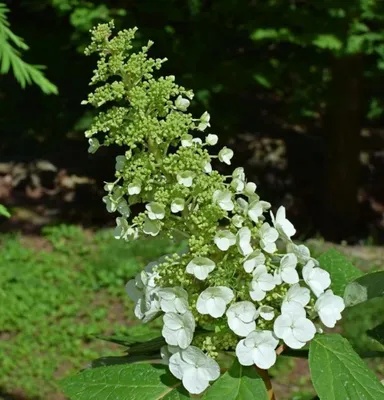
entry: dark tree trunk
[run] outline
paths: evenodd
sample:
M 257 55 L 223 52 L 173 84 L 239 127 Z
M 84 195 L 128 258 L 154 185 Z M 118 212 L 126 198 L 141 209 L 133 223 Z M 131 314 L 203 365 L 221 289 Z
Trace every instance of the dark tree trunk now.
M 362 115 L 362 91 L 363 77 L 362 58 L 361 54 L 354 54 L 335 59 L 332 68 L 332 81 L 328 103 L 328 108 L 324 126 L 326 140 L 324 202 L 324 206 L 322 218 L 322 234 L 328 239 L 339 241 L 343 239 L 348 239 L 354 237 L 356 233 L 358 218 L 358 194 L 360 163 L 359 162 L 360 134 Z

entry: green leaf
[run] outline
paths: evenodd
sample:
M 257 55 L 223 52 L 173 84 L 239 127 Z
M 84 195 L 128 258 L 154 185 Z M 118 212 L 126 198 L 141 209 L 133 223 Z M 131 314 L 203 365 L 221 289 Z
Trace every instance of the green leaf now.
M 1 204 L 0 205 L 0 215 L 5 216 L 3 217 L 10 218 L 11 216 L 11 215 L 7 209 L 6 207 Z
M 343 44 L 341 40 L 334 35 L 330 34 L 319 34 L 313 39 L 312 43 L 316 46 L 323 49 L 336 50 L 340 50 L 343 46 Z
M 258 374 L 255 368 L 251 367 L 245 367 L 239 364 L 236 360 L 231 368 L 218 379 L 206 393 L 203 398 L 203 400 L 251 400 L 255 399 L 260 400 L 268 400 L 267 390 L 262 379 Z
M 182 400 L 190 398 L 185 390 L 181 388 L 181 382 L 172 376 L 166 367 L 161 365 L 156 366 L 149 364 L 124 364 L 87 370 L 60 382 L 65 394 L 72 400 L 104 400 L 109 399 L 130 400 L 134 399 L 147 400 Z
M 254 74 L 253 77 L 253 79 L 257 81 L 257 83 L 264 87 L 264 88 L 268 88 L 268 89 L 272 87 L 272 85 L 270 81 L 269 81 L 265 75 L 258 74 Z
M 384 398 L 384 387 L 375 375 L 359 357 L 346 339 L 336 334 L 330 335 L 317 335 L 312 341 L 310 347 L 309 363 L 312 381 L 317 393 L 322 400 L 338 400 L 342 399 L 355 400 L 376 400 Z
M 142 354 L 152 354 L 159 351 L 162 346 L 166 344 L 163 337 L 159 337 L 149 340 L 148 339 L 148 335 L 136 336 L 105 336 L 97 335 L 96 337 L 102 340 L 114 343 L 127 347 L 128 352 L 130 355 L 135 354 L 137 355 Z
M 139 362 L 150 362 L 155 360 L 160 361 L 160 354 L 156 355 L 137 355 L 129 356 L 131 355 L 125 356 L 112 356 L 102 357 L 94 360 L 86 366 L 85 366 L 83 370 L 94 368 L 110 366 L 115 365 L 125 364 L 129 364 Z
M 318 260 L 321 267 L 330 273 L 332 281 L 331 288 L 336 295 L 343 296 L 346 285 L 352 280 L 357 278 L 361 276 L 362 272 L 353 266 L 352 264 L 344 255 L 333 249 L 331 249 L 325 253 L 320 256 Z
M 372 329 L 367 331 L 368 336 L 376 340 L 383 345 L 384 345 L 384 323 L 381 324 Z
M 347 307 L 353 306 L 362 302 L 378 297 L 384 297 L 384 271 L 379 271 L 368 274 L 356 279 L 348 284 L 345 289 L 344 296 L 344 300 Z

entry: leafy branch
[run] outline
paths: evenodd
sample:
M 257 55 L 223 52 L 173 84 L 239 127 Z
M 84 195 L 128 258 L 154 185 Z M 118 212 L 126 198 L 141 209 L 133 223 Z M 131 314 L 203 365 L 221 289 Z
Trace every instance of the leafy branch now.
M 59 89 L 45 77 L 42 71 L 45 67 L 40 65 L 33 65 L 29 64 L 22 59 L 19 49 L 25 51 L 29 49 L 29 46 L 25 43 L 24 39 L 16 35 L 11 31 L 9 22 L 7 18 L 7 14 L 10 10 L 2 3 L 0 3 L 0 74 L 7 74 L 11 69 L 16 79 L 23 89 L 28 85 L 36 84 L 45 94 L 57 94 Z

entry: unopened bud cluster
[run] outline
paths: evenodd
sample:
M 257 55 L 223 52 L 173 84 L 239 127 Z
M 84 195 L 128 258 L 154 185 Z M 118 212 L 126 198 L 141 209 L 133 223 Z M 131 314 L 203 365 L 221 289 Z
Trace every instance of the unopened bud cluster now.
M 280 207 L 274 215 L 270 210 L 271 204 L 258 198 L 256 183 L 248 181 L 242 168 L 236 168 L 230 176 L 223 176 L 211 167 L 212 158 L 231 166 L 233 151 L 225 146 L 215 155 L 210 148 L 218 143 L 218 136 L 207 131 L 210 126 L 210 115 L 206 112 L 196 119 L 188 111 L 194 93 L 176 84 L 173 76 L 155 78 L 153 74 L 165 60 L 151 58 L 147 55 L 151 42 L 137 53 L 131 51 L 136 29 L 124 30 L 112 36 L 113 23 L 100 25 L 92 31 L 92 41 L 85 54 L 97 53 L 99 57 L 91 84 L 97 86 L 84 103 L 102 109 L 85 135 L 89 140 L 89 152 L 94 153 L 100 146 L 119 145 L 124 149 L 116 159 L 116 180 L 105 184 L 106 195 L 103 199 L 109 212 L 117 212 L 115 237 L 124 240 L 165 235 L 172 239 L 184 238 L 189 243 L 185 252 L 166 256 L 150 264 L 126 285 L 128 294 L 135 303 L 135 315 L 145 323 L 159 317 L 163 322 L 162 334 L 167 344 L 162 350 L 162 356 L 172 372 L 191 393 L 202 393 L 221 373 L 216 357 L 223 351 L 233 351 L 242 365 L 254 365 L 263 369 L 269 369 L 276 362 L 276 348 L 282 343 L 298 350 L 314 337 L 317 329 L 314 324 L 318 320 L 327 327 L 334 327 L 344 307 L 343 300 L 330 290 L 330 276 L 311 256 L 307 247 L 291 242 L 296 229 L 287 218 L 284 207 Z M 131 205 L 143 203 L 142 212 L 131 218 Z

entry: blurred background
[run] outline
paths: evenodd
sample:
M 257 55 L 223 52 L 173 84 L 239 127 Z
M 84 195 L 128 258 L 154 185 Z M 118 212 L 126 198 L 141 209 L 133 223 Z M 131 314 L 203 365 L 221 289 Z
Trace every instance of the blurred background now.
M 111 180 L 117 149 L 108 149 L 89 156 L 83 132 L 90 124 L 94 112 L 79 104 L 86 97 L 95 59 L 83 56 L 83 51 L 89 40 L 89 30 L 96 24 L 114 19 L 118 29 L 139 26 L 137 48 L 151 39 L 155 42 L 151 56 L 169 58 L 161 73 L 175 75 L 180 84 L 196 91 L 191 111 L 198 116 L 207 109 L 211 115 L 211 132 L 220 135 L 220 144 L 233 148 L 235 155 L 232 167 L 244 166 L 248 179 L 257 182 L 259 195 L 276 206 L 284 204 L 298 232 L 297 239 L 306 242 L 316 254 L 335 245 L 365 271 L 382 268 L 384 257 L 384 28 L 384 0 L 378 0 L 88 0 L 0 0 L 0 202 L 10 210 L 11 218 L 0 218 L 0 326 L 0 399 L 61 399 L 56 382 L 94 357 L 117 349 L 96 342 L 92 335 L 104 333 L 158 334 L 158 327 L 140 328 L 133 325 L 131 307 L 123 292 L 124 283 L 146 262 L 174 249 L 174 245 L 155 241 L 131 245 L 115 242 L 108 230 L 114 223 L 114 216 L 107 213 L 101 200 L 103 181 Z M 288 382 L 298 382 L 296 386 L 280 384 L 281 399 L 311 399 L 312 395 L 309 378 L 297 379 L 307 368 L 303 360 L 298 363 L 280 361 L 276 375 L 288 368 L 291 374 Z M 352 337 L 363 335 L 352 322 L 361 316 L 357 310 L 345 319 Z M 365 315 L 368 324 L 375 324 L 373 317 Z M 383 374 L 383 366 L 377 363 L 377 373 Z

